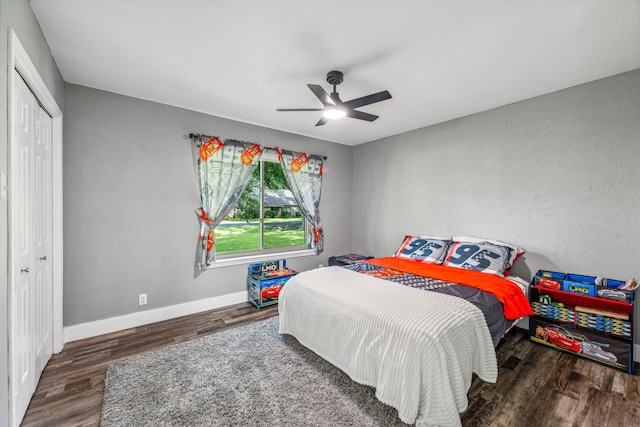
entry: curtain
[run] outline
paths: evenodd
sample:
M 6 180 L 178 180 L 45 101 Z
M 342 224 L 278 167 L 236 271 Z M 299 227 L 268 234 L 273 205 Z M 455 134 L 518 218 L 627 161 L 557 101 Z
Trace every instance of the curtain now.
M 320 218 L 319 207 L 321 195 L 323 168 L 323 157 L 316 155 L 311 155 L 285 150 L 277 149 L 279 160 L 288 184 L 300 208 L 301 212 L 311 225 L 311 233 L 313 237 L 313 243 L 317 254 L 321 253 L 324 248 L 324 237 Z
M 203 143 L 194 146 L 197 151 L 197 171 L 200 191 L 201 207 L 196 210 L 200 223 L 200 229 L 199 242 L 196 257 L 196 263 L 200 269 L 204 269 L 212 265 L 215 260 L 215 236 L 214 229 L 237 203 L 248 183 L 250 177 L 261 156 L 262 152 L 261 145 L 229 139 L 224 140 L 215 136 L 208 139 Z

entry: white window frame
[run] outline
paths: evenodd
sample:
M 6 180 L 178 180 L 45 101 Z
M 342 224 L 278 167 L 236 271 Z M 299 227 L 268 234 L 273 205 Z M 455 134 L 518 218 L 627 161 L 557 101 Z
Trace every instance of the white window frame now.
M 259 253 L 247 253 L 244 255 L 240 252 L 228 252 L 216 253 L 216 259 L 214 263 L 206 268 L 215 268 L 252 263 L 284 258 L 288 259 L 293 258 L 317 255 L 312 238 L 311 240 L 311 247 L 307 247 L 295 249 L 281 248 L 282 250 L 275 249 L 263 250 Z M 276 150 L 265 148 L 259 161 L 279 163 Z M 264 227 L 263 208 L 263 204 L 262 181 L 261 183 L 260 209 L 261 213 L 261 227 Z M 306 222 L 305 217 L 301 218 Z

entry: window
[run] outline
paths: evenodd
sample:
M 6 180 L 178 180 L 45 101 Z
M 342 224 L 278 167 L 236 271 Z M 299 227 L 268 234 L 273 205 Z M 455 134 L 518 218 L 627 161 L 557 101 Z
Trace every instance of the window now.
M 312 248 L 308 224 L 301 212 L 293 195 L 289 189 L 280 164 L 265 153 L 253 173 L 245 190 L 235 207 L 215 229 L 216 239 L 216 257 L 221 260 L 241 256 L 247 256 L 287 251 L 302 250 Z

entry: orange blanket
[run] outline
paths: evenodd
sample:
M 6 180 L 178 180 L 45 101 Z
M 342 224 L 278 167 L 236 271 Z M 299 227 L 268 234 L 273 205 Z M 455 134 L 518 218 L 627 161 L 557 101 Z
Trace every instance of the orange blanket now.
M 512 320 L 534 314 L 526 297 L 518 286 L 506 279 L 496 275 L 453 267 L 424 263 L 417 261 L 392 257 L 385 257 L 362 261 L 375 265 L 426 277 L 430 277 L 452 283 L 465 285 L 477 288 L 491 293 L 503 304 L 505 318 Z

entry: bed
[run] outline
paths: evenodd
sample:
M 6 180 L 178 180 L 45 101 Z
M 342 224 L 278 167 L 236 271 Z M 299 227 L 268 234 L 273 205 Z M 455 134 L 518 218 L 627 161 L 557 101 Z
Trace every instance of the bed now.
M 345 267 L 321 268 L 301 273 L 289 280 L 279 296 L 280 333 L 292 335 L 302 344 L 345 372 L 356 382 L 374 387 L 379 400 L 396 408 L 402 422 L 424 426 L 461 426 L 459 414 L 468 406 L 467 395 L 474 372 L 484 381 L 495 382 L 497 378 L 495 347 L 505 332 L 524 316 L 532 313 L 526 297 L 526 281 L 503 277 L 522 252 L 522 248 L 498 250 L 504 256 L 500 259 L 486 251 L 501 242 L 482 240 L 460 241 L 453 238 L 433 238 L 429 236 L 407 236 L 393 257 L 377 258 Z

